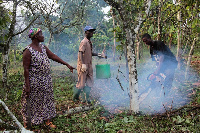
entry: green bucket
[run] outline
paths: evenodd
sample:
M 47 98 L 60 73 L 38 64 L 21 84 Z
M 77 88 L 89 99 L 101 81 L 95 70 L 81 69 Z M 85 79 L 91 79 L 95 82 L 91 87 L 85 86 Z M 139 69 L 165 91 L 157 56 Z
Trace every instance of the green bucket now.
M 99 79 L 106 79 L 111 77 L 110 66 L 110 64 L 103 64 L 99 65 L 96 65 L 96 78 Z

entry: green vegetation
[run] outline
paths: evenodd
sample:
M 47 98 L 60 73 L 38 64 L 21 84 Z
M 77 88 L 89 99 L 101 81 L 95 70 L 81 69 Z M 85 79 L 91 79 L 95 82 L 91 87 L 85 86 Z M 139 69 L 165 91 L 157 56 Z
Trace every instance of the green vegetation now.
M 117 113 L 114 114 L 110 112 L 100 105 L 92 110 L 66 115 L 65 112 L 69 109 L 80 106 L 85 106 L 81 103 L 74 103 L 72 100 L 72 90 L 76 82 L 76 73 L 71 73 L 63 66 L 58 66 L 52 63 L 52 71 L 54 90 L 57 115 L 53 120 L 53 123 L 57 125 L 57 129 L 52 129 L 50 130 L 43 126 L 33 126 L 35 130 L 38 129 L 44 132 L 92 132 L 90 133 L 105 132 L 111 133 L 118 132 L 198 132 L 200 127 L 200 113 L 199 109 L 200 99 L 200 89 L 191 85 L 191 83 L 185 83 L 182 87 L 182 91 L 195 91 L 195 93 L 191 95 L 192 101 L 188 105 L 183 107 L 176 110 L 169 111 L 163 114 L 145 115 L 141 113 L 139 114 L 133 114 L 128 111 L 130 110 L 124 110 L 116 109 Z M 18 62 L 18 66 L 10 69 L 9 78 L 8 82 L 9 90 L 7 100 L 5 101 L 7 105 L 21 123 L 23 123 L 21 114 L 20 113 L 20 99 L 24 80 L 23 75 L 22 64 Z M 12 120 L 8 115 L 0 104 L 0 119 L 8 124 L 1 124 L 0 129 L 3 130 L 5 129 L 10 130 L 18 129 Z M 13 66 L 13 63 L 9 64 Z

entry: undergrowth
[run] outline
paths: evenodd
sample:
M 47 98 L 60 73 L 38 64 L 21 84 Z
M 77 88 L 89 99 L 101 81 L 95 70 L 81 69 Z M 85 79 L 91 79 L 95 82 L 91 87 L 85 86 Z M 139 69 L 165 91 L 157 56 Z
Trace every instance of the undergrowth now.
M 158 114 L 148 115 L 141 112 L 137 114 L 132 113 L 128 110 L 123 111 L 119 113 L 112 113 L 105 109 L 104 106 L 99 105 L 98 107 L 88 111 L 67 115 L 65 113 L 66 110 L 79 106 L 83 106 L 85 105 L 73 103 L 72 98 L 73 92 L 72 90 L 75 85 L 77 77 L 76 76 L 76 72 L 72 74 L 67 70 L 62 68 L 52 68 L 52 74 L 53 80 L 55 101 L 57 113 L 57 116 L 53 120 L 53 122 L 58 128 L 49 130 L 41 126 L 34 126 L 34 128 L 38 129 L 42 132 L 87 132 L 94 133 L 105 132 L 109 133 L 142 132 L 199 132 L 200 126 L 200 113 L 199 109 L 200 101 L 200 90 L 198 87 L 196 88 L 190 84 L 186 86 L 184 90 L 192 87 L 195 93 L 191 95 L 192 100 L 187 106 L 180 108 L 176 110 L 169 111 L 162 114 Z M 21 123 L 23 123 L 21 114 L 20 113 L 21 106 L 20 104 L 22 89 L 23 84 L 24 80 L 22 69 L 18 69 L 9 73 L 8 88 L 6 92 L 6 100 L 4 101 L 9 108 Z M 3 108 L 0 104 L 0 119 L 3 123 L 1 121 L 0 128 L 1 131 L 5 130 L 19 130 L 17 126 Z

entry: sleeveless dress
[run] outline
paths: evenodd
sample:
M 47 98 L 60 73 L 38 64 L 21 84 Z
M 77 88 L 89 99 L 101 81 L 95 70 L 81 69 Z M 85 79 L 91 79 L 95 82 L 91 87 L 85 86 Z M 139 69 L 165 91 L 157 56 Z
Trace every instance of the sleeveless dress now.
M 52 80 L 50 73 L 50 62 L 46 52 L 46 48 L 41 44 L 40 45 L 42 52 L 37 51 L 32 48 L 33 47 L 28 46 L 24 48 L 29 50 L 31 54 L 31 62 L 29 70 L 29 75 L 30 89 L 31 89 L 29 97 L 30 105 L 31 123 L 36 125 L 40 124 L 45 120 L 50 119 L 56 116 L 56 111 L 54 101 L 53 89 Z M 24 122 L 27 122 L 27 102 L 25 96 L 25 86 L 24 84 L 21 102 L 22 106 L 21 112 L 23 117 Z

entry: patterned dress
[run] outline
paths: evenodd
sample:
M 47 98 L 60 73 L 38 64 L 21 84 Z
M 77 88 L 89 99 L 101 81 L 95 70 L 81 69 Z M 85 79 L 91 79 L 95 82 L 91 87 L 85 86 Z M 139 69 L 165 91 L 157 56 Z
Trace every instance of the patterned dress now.
M 50 119 L 56 116 L 56 112 L 55 108 L 53 90 L 52 79 L 50 73 L 50 62 L 48 57 L 46 51 L 45 47 L 41 44 L 40 47 L 42 48 L 42 52 L 37 51 L 32 48 L 33 47 L 27 46 L 26 49 L 30 50 L 31 56 L 31 62 L 29 70 L 29 75 L 30 89 L 31 89 L 29 97 L 30 101 L 30 109 L 31 119 L 31 123 L 36 125 L 40 124 L 45 120 Z M 23 117 L 24 122 L 27 122 L 27 102 L 25 96 L 25 86 L 24 84 L 21 102 L 22 106 L 21 112 Z

